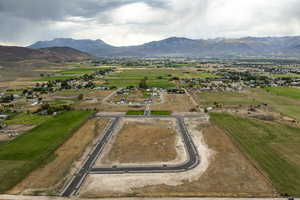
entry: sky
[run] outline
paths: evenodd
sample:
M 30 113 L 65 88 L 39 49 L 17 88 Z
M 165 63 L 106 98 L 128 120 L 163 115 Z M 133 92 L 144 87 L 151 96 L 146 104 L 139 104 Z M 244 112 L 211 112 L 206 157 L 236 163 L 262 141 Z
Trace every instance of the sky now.
M 0 0 L 0 45 L 12 45 L 25 46 L 41 40 L 51 40 L 55 38 L 93 39 L 100 39 L 110 44 L 117 46 L 136 45 L 175 36 L 195 39 L 224 38 L 234 38 L 250 36 L 289 36 L 300 35 L 300 0 L 139 0 L 23 0 Z

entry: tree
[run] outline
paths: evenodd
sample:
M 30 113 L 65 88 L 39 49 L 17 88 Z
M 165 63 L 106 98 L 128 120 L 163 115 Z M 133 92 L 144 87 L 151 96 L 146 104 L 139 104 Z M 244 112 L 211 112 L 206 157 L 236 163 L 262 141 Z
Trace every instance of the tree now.
M 147 79 L 149 78 L 145 77 L 144 78 L 144 79 L 140 81 L 139 86 L 139 88 L 144 89 L 148 89 L 149 88 L 147 84 Z
M 79 101 L 83 100 L 84 96 L 83 94 L 79 94 L 78 97 L 78 98 Z

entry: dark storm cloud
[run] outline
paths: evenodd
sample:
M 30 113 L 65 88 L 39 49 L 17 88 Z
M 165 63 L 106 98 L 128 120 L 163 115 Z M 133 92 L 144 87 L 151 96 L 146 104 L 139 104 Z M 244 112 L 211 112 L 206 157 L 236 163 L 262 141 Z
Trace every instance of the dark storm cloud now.
M 115 44 L 133 44 L 145 42 L 151 40 L 155 40 L 170 36 L 182 36 L 196 38 L 227 37 L 275 35 L 300 35 L 300 0 L 274 0 L 270 1 L 254 0 L 140 0 L 0 0 L 0 44 L 13 44 L 22 45 L 41 40 L 48 40 L 57 37 L 68 37 L 98 39 L 103 39 Z

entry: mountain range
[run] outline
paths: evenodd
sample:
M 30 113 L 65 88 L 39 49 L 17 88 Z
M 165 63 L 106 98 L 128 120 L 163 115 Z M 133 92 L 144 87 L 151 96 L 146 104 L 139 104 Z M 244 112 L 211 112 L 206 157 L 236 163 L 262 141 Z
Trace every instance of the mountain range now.
M 300 36 L 295 36 L 293 37 L 247 37 L 235 39 L 221 39 L 223 38 L 203 40 L 205 39 L 191 39 L 179 37 L 173 37 L 158 41 L 149 42 L 142 45 L 119 47 L 110 45 L 101 40 L 76 40 L 69 38 L 59 38 L 49 41 L 40 41 L 27 47 L 29 48 L 36 49 L 54 47 L 68 47 L 76 49 L 80 51 L 85 52 L 97 57 L 120 57 L 131 56 L 142 57 L 177 56 L 182 57 L 186 56 L 201 57 L 261 57 L 265 56 L 270 57 L 296 57 L 300 58 Z
M 26 48 L 22 47 L 8 46 L 0 46 L 0 61 L 15 61 L 30 60 L 34 60 L 38 59 L 45 60 L 53 62 L 60 62 L 74 60 L 78 61 L 88 59 L 91 57 L 86 53 L 80 52 L 81 51 L 68 47 L 52 47 L 37 49 Z

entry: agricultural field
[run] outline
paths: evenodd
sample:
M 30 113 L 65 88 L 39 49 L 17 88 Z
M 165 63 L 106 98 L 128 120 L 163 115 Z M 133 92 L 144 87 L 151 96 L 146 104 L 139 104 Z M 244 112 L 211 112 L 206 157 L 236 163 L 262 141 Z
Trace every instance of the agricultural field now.
M 27 176 L 30 172 L 44 164 L 54 159 L 55 157 L 54 151 L 70 137 L 76 129 L 78 129 L 87 119 L 91 113 L 90 111 L 69 111 L 55 117 L 46 121 L 39 126 L 20 136 L 8 143 L 0 146 L 0 165 L 2 169 L 0 172 L 0 192 L 2 193 L 10 189 Z
M 13 194 L 26 193 L 30 194 L 34 193 L 45 194 L 57 194 L 63 183 L 67 181 L 76 170 L 74 166 L 83 161 L 78 159 L 86 152 L 90 150 L 91 146 L 96 138 L 103 136 L 103 131 L 108 123 L 109 119 L 90 119 L 71 136 L 65 143 L 55 150 L 55 157 L 52 161 L 41 167 L 35 170 L 28 176 L 18 184 L 9 191 L 9 194 Z
M 20 113 L 22 114 L 18 114 L 11 119 L 6 121 L 7 124 L 14 124 L 31 125 L 40 125 L 45 122 L 53 118 L 52 116 L 40 115 L 36 114 L 32 114 Z
M 174 82 L 169 79 L 176 77 L 179 78 L 211 78 L 216 76 L 212 74 L 205 72 L 199 72 L 191 69 L 187 70 L 170 68 L 171 69 L 159 69 L 153 68 L 151 69 L 123 69 L 112 74 L 107 77 L 105 77 L 106 85 L 111 86 L 122 87 L 133 86 L 137 87 L 141 80 L 147 77 L 147 83 L 149 87 L 164 88 L 171 88 L 176 86 Z
M 300 103 L 298 99 L 297 100 L 299 93 L 299 89 L 295 88 L 268 88 L 266 89 L 250 89 L 245 91 L 239 92 L 202 92 L 197 95 L 194 95 L 199 104 L 206 106 L 214 106 L 216 103 L 221 105 L 223 108 L 234 107 L 236 108 L 242 106 L 247 106 L 265 104 L 267 105 L 276 112 L 281 113 L 284 115 L 291 117 L 297 120 L 300 120 Z
M 293 127 L 278 123 L 266 123 L 257 120 L 239 117 L 228 114 L 220 114 L 212 113 L 211 116 L 213 123 L 224 130 L 229 134 L 238 145 L 242 151 L 246 153 L 256 166 L 268 177 L 282 196 L 295 195 L 300 196 L 300 161 L 299 157 L 300 151 L 299 147 L 300 143 L 300 128 Z

